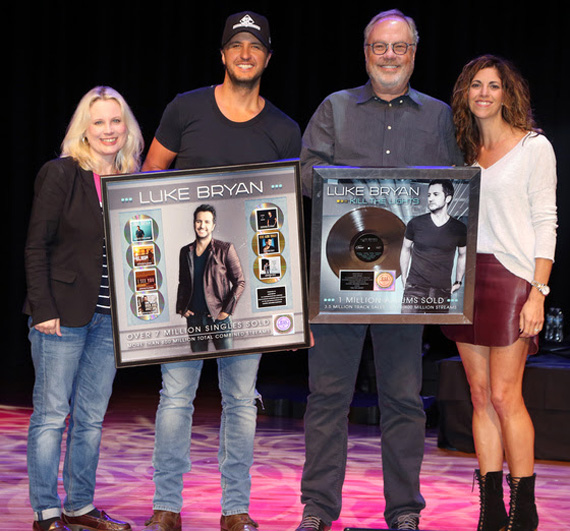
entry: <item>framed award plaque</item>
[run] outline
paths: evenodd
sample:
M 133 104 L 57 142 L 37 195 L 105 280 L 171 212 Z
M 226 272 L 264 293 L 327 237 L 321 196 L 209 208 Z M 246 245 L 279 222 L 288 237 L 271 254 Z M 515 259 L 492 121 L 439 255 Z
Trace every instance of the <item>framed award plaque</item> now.
M 251 165 L 106 176 L 102 178 L 103 204 L 110 279 L 116 364 L 120 367 L 302 348 L 309 344 L 304 234 L 300 194 L 299 161 L 295 160 Z
M 310 321 L 314 323 L 380 323 L 469 324 L 472 319 L 480 170 L 472 167 L 353 168 L 336 166 L 313 168 L 313 209 L 311 234 L 310 289 Z

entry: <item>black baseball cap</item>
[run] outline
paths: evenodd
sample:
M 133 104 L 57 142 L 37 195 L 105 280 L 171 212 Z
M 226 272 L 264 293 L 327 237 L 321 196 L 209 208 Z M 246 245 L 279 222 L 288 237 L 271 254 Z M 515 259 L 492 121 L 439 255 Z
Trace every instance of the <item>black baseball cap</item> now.
M 261 41 L 265 45 L 268 50 L 271 50 L 271 41 L 269 25 L 267 18 L 251 11 L 245 11 L 228 16 L 226 21 L 222 38 L 222 48 L 226 45 L 233 36 L 241 32 L 249 32 Z

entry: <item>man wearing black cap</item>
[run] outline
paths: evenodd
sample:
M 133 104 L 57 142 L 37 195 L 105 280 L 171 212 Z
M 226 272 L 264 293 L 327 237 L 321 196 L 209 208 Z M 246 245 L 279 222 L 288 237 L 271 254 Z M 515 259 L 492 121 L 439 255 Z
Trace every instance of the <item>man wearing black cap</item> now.
M 252 12 L 243 12 L 231 16 L 227 19 L 222 39 L 221 58 L 226 70 L 223 83 L 214 87 L 205 87 L 178 95 L 166 108 L 143 166 L 143 172 L 168 169 L 173 162 L 176 169 L 208 167 L 272 161 L 299 157 L 301 144 L 300 128 L 296 123 L 260 95 L 260 79 L 271 58 L 271 41 L 267 18 Z M 219 382 L 222 397 L 222 414 L 220 432 L 219 465 L 221 473 L 222 501 L 221 531 L 253 531 L 259 526 L 249 517 L 250 469 L 252 464 L 256 419 L 256 401 L 259 396 L 255 387 L 260 355 L 252 354 L 217 358 Z M 155 448 L 153 458 L 155 491 L 152 517 L 146 524 L 145 531 L 181 531 L 183 473 L 190 470 L 190 443 L 193 406 L 203 362 L 199 359 L 162 365 L 162 390 L 156 418 Z
M 260 95 L 260 85 L 261 77 L 271 58 L 271 42 L 268 23 L 266 18 L 251 12 L 234 14 L 227 19 L 222 39 L 221 59 L 225 67 L 225 75 L 222 85 L 205 87 L 178 95 L 166 108 L 143 166 L 143 172 L 168 169 L 173 162 L 176 169 L 264 162 L 288 158 L 298 158 L 300 151 L 300 130 L 296 123 Z

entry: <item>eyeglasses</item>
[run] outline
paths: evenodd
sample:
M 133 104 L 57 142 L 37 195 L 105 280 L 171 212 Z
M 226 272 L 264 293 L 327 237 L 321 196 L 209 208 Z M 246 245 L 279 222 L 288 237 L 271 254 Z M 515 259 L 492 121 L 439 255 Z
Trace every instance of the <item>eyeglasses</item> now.
M 370 44 L 366 44 L 366 46 L 369 46 L 375 55 L 384 55 L 388 50 L 390 46 L 391 46 L 394 53 L 398 55 L 405 55 L 407 52 L 409 47 L 415 46 L 415 44 L 402 42 L 392 43 L 377 42 Z

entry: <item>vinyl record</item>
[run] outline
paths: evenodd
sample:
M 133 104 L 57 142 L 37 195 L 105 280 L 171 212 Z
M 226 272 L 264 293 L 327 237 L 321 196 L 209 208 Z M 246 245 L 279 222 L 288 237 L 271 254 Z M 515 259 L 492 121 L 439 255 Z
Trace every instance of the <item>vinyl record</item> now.
M 405 225 L 403 221 L 390 211 L 374 207 L 363 207 L 349 212 L 338 219 L 329 232 L 326 244 L 326 252 L 328 263 L 335 275 L 339 276 L 339 270 L 356 269 L 364 269 L 368 270 L 378 267 L 384 270 L 396 271 L 396 276 L 400 274 L 399 258 L 405 230 Z

